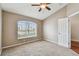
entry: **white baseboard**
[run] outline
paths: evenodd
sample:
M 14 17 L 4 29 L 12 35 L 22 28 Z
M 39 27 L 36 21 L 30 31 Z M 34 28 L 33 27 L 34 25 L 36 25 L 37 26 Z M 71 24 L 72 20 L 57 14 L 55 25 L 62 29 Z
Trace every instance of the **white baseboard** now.
M 36 40 L 34 41 L 30 41 L 21 43 L 8 46 L 4 47 L 1 48 L 4 49 L 17 46 L 25 44 L 34 42 L 39 41 L 41 40 Z
M 2 49 L 0 49 L 0 57 L 1 55 Z
M 48 40 L 50 39 L 45 39 L 45 41 L 47 41 L 51 43 L 57 44 L 59 44 L 53 41 Z
M 71 41 L 79 42 L 79 40 L 73 40 Z

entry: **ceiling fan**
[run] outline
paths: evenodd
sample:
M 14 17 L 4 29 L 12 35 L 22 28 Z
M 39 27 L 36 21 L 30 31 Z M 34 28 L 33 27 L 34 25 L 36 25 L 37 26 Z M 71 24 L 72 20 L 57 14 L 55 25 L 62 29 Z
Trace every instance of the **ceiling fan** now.
M 52 9 L 47 6 L 52 3 L 41 3 L 39 4 L 32 4 L 32 6 L 39 6 L 40 9 L 38 10 L 39 12 L 43 9 L 51 10 Z

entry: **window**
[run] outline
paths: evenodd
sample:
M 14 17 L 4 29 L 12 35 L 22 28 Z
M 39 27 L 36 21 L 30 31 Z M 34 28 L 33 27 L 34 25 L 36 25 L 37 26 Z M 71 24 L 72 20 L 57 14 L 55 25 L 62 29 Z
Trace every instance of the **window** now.
M 37 24 L 33 22 L 27 21 L 18 21 L 17 25 L 18 23 L 18 39 L 20 39 L 32 37 L 36 37 L 37 35 Z

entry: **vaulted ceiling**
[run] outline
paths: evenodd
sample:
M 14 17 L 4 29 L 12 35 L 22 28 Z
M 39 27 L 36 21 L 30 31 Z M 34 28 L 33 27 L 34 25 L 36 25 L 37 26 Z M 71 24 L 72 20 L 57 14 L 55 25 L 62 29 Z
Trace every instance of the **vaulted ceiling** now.
M 51 9 L 51 11 L 46 10 L 48 9 L 43 9 L 40 13 L 39 10 L 38 12 L 39 8 L 38 6 L 32 6 L 32 3 L 2 3 L 1 5 L 2 9 L 7 11 L 12 12 L 23 15 L 35 18 L 41 20 L 45 19 L 52 14 L 56 12 L 67 5 L 68 4 L 62 3 L 52 3 L 48 5 Z M 33 2 L 33 4 L 34 4 L 34 3 Z

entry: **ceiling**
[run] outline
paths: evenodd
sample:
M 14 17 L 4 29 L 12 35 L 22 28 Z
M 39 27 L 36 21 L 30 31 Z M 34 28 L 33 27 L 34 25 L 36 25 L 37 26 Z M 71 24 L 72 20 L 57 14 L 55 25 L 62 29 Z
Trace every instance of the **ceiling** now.
M 32 6 L 32 3 L 1 3 L 1 5 L 2 9 L 7 11 L 12 12 L 23 15 L 27 16 L 41 20 L 47 19 L 46 18 L 60 9 L 66 6 L 68 4 L 64 3 L 52 3 L 48 5 L 51 9 L 51 11 L 49 11 L 46 9 L 44 9 L 40 12 L 38 12 L 39 8 L 38 6 Z M 33 4 L 34 4 L 34 3 L 33 2 Z

